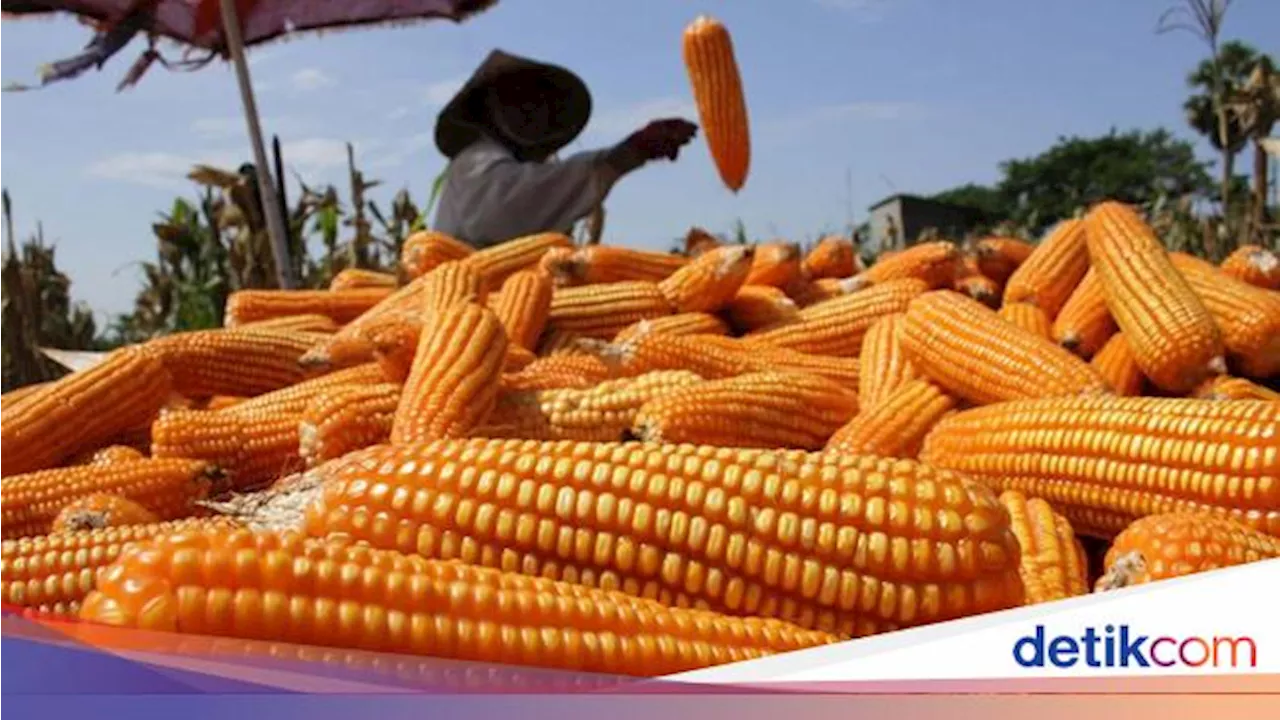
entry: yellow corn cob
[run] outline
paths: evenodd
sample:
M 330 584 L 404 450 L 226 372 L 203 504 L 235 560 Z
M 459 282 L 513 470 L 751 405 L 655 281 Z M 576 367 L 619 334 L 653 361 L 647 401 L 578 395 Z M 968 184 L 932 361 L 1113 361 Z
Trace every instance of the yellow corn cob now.
M 1224 260 L 1220 266 L 1223 272 L 1250 285 L 1271 290 L 1280 290 L 1280 256 L 1274 251 L 1265 249 L 1256 245 L 1246 245 L 1240 247 Z
M 821 376 L 798 373 L 761 372 L 705 382 L 671 392 L 644 404 L 637 413 L 633 426 L 634 437 L 653 442 L 706 444 L 741 447 L 821 449 L 831 435 L 858 411 L 857 399 L 853 392 Z
M 1001 288 L 997 282 L 985 276 L 978 274 L 974 274 L 955 280 L 954 289 L 985 305 L 995 308 L 1000 302 L 1000 294 Z
M 264 417 L 300 413 L 315 396 L 337 387 L 377 384 L 384 381 L 381 368 L 375 363 L 367 363 L 327 374 L 245 400 L 218 411 L 220 414 L 244 417 Z
M 521 271 L 510 276 L 504 283 L 501 291 L 491 299 L 490 306 L 502 323 L 512 345 L 533 350 L 546 324 L 552 301 L 553 286 L 549 278 L 532 271 Z
M 827 452 L 876 455 L 886 457 L 915 458 L 926 435 L 943 416 L 955 408 L 955 401 L 933 384 L 923 379 L 914 379 L 897 386 L 874 405 L 863 404 L 863 410 L 834 432 L 825 446 Z
M 940 422 L 927 439 L 921 459 L 936 466 L 951 469 L 1002 490 L 1013 489 L 1045 499 L 1072 521 L 1078 531 L 1105 534 L 1120 528 L 1098 528 L 1080 519 L 1081 511 L 1097 510 L 1131 520 L 1145 515 L 1188 510 L 1204 510 L 1240 520 L 1257 529 L 1280 536 L 1280 448 L 1274 440 L 1280 433 L 1280 407 L 1273 403 L 1255 402 L 1226 403 L 1176 398 L 1130 398 L 1104 396 L 1018 401 L 964 411 Z
M 104 493 L 98 493 L 82 497 L 64 506 L 52 522 L 51 532 L 58 533 L 130 525 L 138 525 L 159 522 L 157 515 L 139 504 L 123 496 Z
M 550 357 L 558 355 L 582 355 L 589 354 L 583 345 L 583 341 L 588 339 L 570 331 L 555 329 L 545 329 L 540 338 L 535 353 L 541 357 Z
M 683 335 L 728 335 L 729 329 L 723 320 L 714 315 L 698 312 L 690 312 L 637 321 L 620 331 L 613 339 L 613 343 L 621 343 L 633 338 L 642 332 L 656 334 Z
M 917 279 L 903 279 L 885 282 L 861 291 L 806 307 L 800 311 L 798 321 L 782 327 L 748 335 L 744 338 L 749 344 L 782 347 L 813 354 L 854 357 L 859 354 L 864 334 L 873 322 L 887 315 L 904 312 L 912 300 L 927 290 L 927 282 Z
M 657 284 L 643 281 L 629 281 L 613 283 L 557 288 L 553 294 L 547 319 L 547 326 L 552 329 L 569 332 L 581 337 L 609 339 L 636 321 L 672 315 L 674 311 Z
M 1241 373 L 1253 377 L 1264 378 L 1280 375 L 1280 293 L 1258 288 L 1230 277 L 1205 261 L 1183 253 L 1172 253 L 1171 259 L 1174 266 L 1201 300 L 1221 333 L 1223 344 L 1232 363 L 1238 366 Z
M 1086 217 L 1088 247 L 1093 266 L 1099 277 L 1112 317 L 1123 332 L 1138 364 L 1145 376 L 1162 389 L 1176 393 L 1189 392 L 1211 375 L 1225 373 L 1223 339 L 1206 306 L 1175 267 L 1152 230 L 1132 208 L 1117 202 L 1104 202 L 1095 206 Z
M 34 383 L 3 393 L 0 397 L 0 403 L 4 406 L 12 406 L 17 400 L 41 389 L 49 384 L 49 382 L 42 382 L 40 383 Z
M 6 406 L 0 423 L 3 451 L 0 455 L 0 472 L 4 477 L 53 467 L 78 453 L 100 447 L 120 434 L 148 424 L 163 405 L 170 392 L 170 377 L 160 361 L 138 348 L 126 348 L 112 353 L 99 364 L 43 385 Z
M 424 330 L 394 418 L 391 439 L 395 443 L 463 436 L 482 423 L 495 406 L 501 386 L 501 374 L 508 343 L 502 325 L 492 311 L 474 303 L 462 303 L 442 311 Z
M 649 401 L 663 396 L 677 389 L 694 385 L 702 380 L 696 374 L 682 370 L 652 372 L 633 378 L 624 378 L 606 381 L 587 389 L 563 389 L 509 393 L 502 396 L 487 422 L 473 433 L 477 437 L 504 437 L 546 440 L 576 440 L 615 441 L 622 440 L 631 426 L 640 407 Z
M 1196 389 L 1194 396 L 1198 398 L 1217 400 L 1258 400 L 1274 402 L 1280 402 L 1280 393 L 1274 391 L 1251 382 L 1245 379 L 1227 376 L 1217 376 Z
M 904 350 L 909 360 L 922 375 L 933 380 L 950 393 L 976 404 L 992 403 L 1022 398 L 1065 396 L 1104 391 L 1106 385 L 1087 363 L 1046 339 L 1031 334 L 1003 320 L 993 311 L 972 300 L 952 291 L 941 290 L 925 294 L 912 301 L 904 319 L 900 335 Z
M 802 256 L 799 244 L 783 241 L 776 241 L 757 245 L 754 250 L 751 267 L 743 284 L 749 286 L 769 286 L 777 288 L 786 288 L 800 277 Z
M 1092 359 L 1091 366 L 1115 393 L 1122 396 L 1134 396 L 1142 394 L 1145 380 L 1141 370 L 1123 333 L 1115 333 Z
M 891 255 L 882 254 L 877 262 L 865 271 L 845 281 L 844 292 L 855 292 L 872 285 L 877 285 L 894 280 L 909 279 L 923 280 L 930 288 L 950 287 L 961 264 L 961 254 L 955 244 L 947 241 L 932 241 L 918 244 Z
M 1280 539 L 1257 531 L 1234 521 L 1200 513 L 1171 513 L 1144 517 L 1134 522 L 1116 537 L 1105 558 L 1107 570 L 1097 584 L 1097 590 L 1109 590 L 1280 557 Z
M 225 471 L 234 489 L 244 490 L 260 486 L 301 469 L 303 464 L 298 455 L 301 411 L 240 413 L 191 410 L 164 411 L 153 424 L 151 453 L 154 458 L 187 458 L 204 461 Z
M 789 289 L 789 294 L 800 307 L 806 307 L 847 294 L 844 290 L 845 279 L 829 278 L 821 278 L 807 282 L 798 282 Z
M 225 314 L 225 326 L 232 327 L 263 320 L 305 314 L 321 314 L 340 324 L 347 323 L 368 310 L 393 292 L 393 287 L 365 287 L 360 289 L 338 291 L 320 290 L 239 290 L 228 295 Z
M 195 502 L 207 496 L 218 476 L 207 463 L 185 459 L 150 458 L 106 466 L 73 466 L 4 477 L 0 482 L 0 513 L 3 519 L 2 535 L 5 539 L 48 533 L 57 514 L 67 505 L 89 495 L 106 493 L 118 495 L 137 502 L 163 519 L 179 518 L 191 512 Z
M 1088 592 L 1088 569 L 1087 560 L 1069 521 L 1055 512 L 1050 504 L 1039 498 L 1029 498 L 1017 491 L 1006 491 L 1000 495 L 999 500 L 1009 513 L 1012 529 L 1020 545 L 1020 574 L 1023 581 L 1026 603 L 1030 605 L 1082 595 Z
M 471 246 L 443 233 L 423 230 L 413 233 L 404 242 L 401 249 L 400 266 L 409 278 L 417 278 L 432 270 L 439 265 L 450 260 L 461 260 L 473 254 L 474 250 Z
M 1070 296 L 1055 319 L 1052 328 L 1053 339 L 1064 347 L 1085 358 L 1092 357 L 1118 329 L 1107 306 L 1098 272 L 1091 268 Z
M 573 240 L 563 233 L 545 232 L 522 237 L 485 248 L 474 253 L 462 261 L 479 272 L 489 290 L 494 291 L 499 289 L 507 277 L 522 270 L 537 268 L 544 253 L 555 248 L 573 248 Z
M 566 250 L 553 256 L 549 252 L 543 259 L 543 265 L 558 285 L 565 286 L 635 281 L 660 282 L 688 263 L 688 258 L 675 254 L 604 245 L 591 245 L 571 251 Z
M 999 311 L 999 315 L 1016 326 L 1032 334 L 1048 339 L 1052 337 L 1051 324 L 1045 312 L 1036 305 L 1025 302 L 1014 302 L 1003 305 Z
M 908 461 L 866 457 L 833 459 L 802 453 L 634 443 L 590 443 L 475 440 L 372 448 L 326 467 L 322 496 L 308 507 L 305 525 L 310 536 L 337 534 L 385 548 L 557 578 L 658 599 L 665 604 L 691 605 L 729 613 L 781 618 L 848 637 L 944 620 L 1021 604 L 1017 542 L 993 493 L 960 477 Z
M 204 528 L 231 527 L 235 524 L 227 518 L 203 518 L 62 532 L 4 541 L 0 556 L 0 598 L 6 605 L 27 608 L 42 614 L 72 616 L 78 611 L 81 601 L 93 589 L 97 572 L 114 561 L 128 545 L 157 536 L 182 533 Z
M 173 391 L 188 397 L 204 397 L 216 395 L 254 396 L 292 385 L 315 375 L 314 371 L 300 365 L 299 360 L 315 342 L 308 334 L 296 332 L 238 328 L 222 330 L 210 330 L 179 333 L 151 341 L 142 348 L 160 358 L 173 380 Z
M 1002 285 L 1007 282 L 1012 275 L 1034 252 L 1035 246 L 1020 239 L 1009 237 L 986 237 L 974 244 L 974 254 L 979 272 L 983 275 Z
M 245 531 L 208 531 L 160 537 L 127 549 L 98 576 L 97 587 L 83 602 L 81 617 L 89 621 L 149 630 L 240 637 L 498 663 L 515 663 L 561 669 L 635 675 L 660 675 L 832 642 L 834 637 L 774 620 L 729 617 L 705 611 L 666 607 L 616 593 L 352 545 Z M 217 612 L 224 602 L 234 603 L 235 613 Z M 359 584 L 346 581 L 353 571 Z
M 904 315 L 894 314 L 883 317 L 872 324 L 865 334 L 859 356 L 859 403 L 864 408 L 869 408 L 877 404 L 897 387 L 919 376 L 918 372 L 907 358 L 902 349 L 901 336 Z
M 350 386 L 330 388 L 314 397 L 305 408 L 299 421 L 299 455 L 307 466 L 311 467 L 358 449 L 385 442 L 389 439 L 394 418 L 401 396 L 402 387 L 397 384 L 384 383 L 364 386 Z
M 716 248 L 703 253 L 659 283 L 658 287 L 676 312 L 715 312 L 729 302 L 743 285 L 750 271 L 755 249 L 750 246 L 735 245 Z
M 811 279 L 832 278 L 841 279 L 853 276 L 857 272 L 855 247 L 851 238 L 835 235 L 831 235 L 822 238 L 805 256 L 802 262 L 802 268 L 805 275 Z
M 143 459 L 145 455 L 134 447 L 123 445 L 111 445 L 95 451 L 89 459 L 88 464 L 103 466 Z
M 720 177 L 727 188 L 736 193 L 742 187 L 748 174 L 751 151 L 749 123 L 742 83 L 735 57 L 731 36 L 722 23 L 706 15 L 700 15 L 684 29 L 682 41 L 682 52 L 704 134 Z
M 239 326 L 246 329 L 291 331 L 321 333 L 335 333 L 340 326 L 332 318 L 319 314 L 311 313 L 309 314 L 287 315 L 243 324 Z
M 723 313 L 731 325 L 740 332 L 744 332 L 783 325 L 798 319 L 799 310 L 795 303 L 779 288 L 766 285 L 750 284 L 742 287 L 737 294 L 723 309 Z
M 1056 225 L 1009 277 L 1004 290 L 1003 303 L 1026 302 L 1039 306 L 1052 321 L 1091 266 L 1084 221 L 1069 218 Z
M 400 284 L 395 274 L 360 268 L 347 268 L 336 274 L 330 282 L 329 291 L 341 291 L 365 288 L 395 288 Z
M 517 372 L 503 375 L 502 388 L 509 392 L 563 388 L 583 388 L 593 386 L 611 376 L 610 368 L 599 358 L 593 355 L 577 355 L 564 354 L 536 359 Z
M 517 372 L 530 364 L 538 358 L 532 351 L 518 345 L 509 343 L 504 361 L 503 370 L 504 373 L 512 373 Z

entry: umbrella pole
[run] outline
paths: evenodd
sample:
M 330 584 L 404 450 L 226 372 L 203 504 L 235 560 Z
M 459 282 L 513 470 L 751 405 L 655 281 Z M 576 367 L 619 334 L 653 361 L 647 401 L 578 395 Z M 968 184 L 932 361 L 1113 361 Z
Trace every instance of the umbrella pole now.
M 278 198 L 267 161 L 256 104 L 244 50 L 240 24 L 234 0 L 220 0 L 221 13 L 226 43 L 234 66 L 255 160 L 259 191 L 272 247 L 278 282 L 281 288 L 290 289 L 294 287 L 292 267 Z

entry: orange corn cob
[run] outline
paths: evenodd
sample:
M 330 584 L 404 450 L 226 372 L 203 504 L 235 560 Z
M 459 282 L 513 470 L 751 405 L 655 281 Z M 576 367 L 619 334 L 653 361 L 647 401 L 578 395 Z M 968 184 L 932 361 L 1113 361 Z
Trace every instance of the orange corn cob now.
M 553 286 L 549 278 L 532 271 L 522 271 L 512 275 L 504 283 L 501 291 L 491 299 L 490 305 L 503 325 L 512 345 L 532 350 L 535 346 L 546 324 L 552 301 Z
M 508 343 L 502 325 L 492 311 L 474 303 L 462 303 L 441 312 L 424 330 L 393 421 L 391 441 L 397 443 L 439 438 L 464 436 L 484 421 L 495 405 L 501 386 L 501 374 Z
M 532 351 L 518 345 L 509 343 L 504 361 L 503 368 L 503 373 L 512 373 L 517 372 L 530 364 L 538 358 Z
M 1037 306 L 1026 302 L 1014 302 L 1003 305 L 999 311 L 999 315 L 1016 326 L 1032 334 L 1048 339 L 1052 337 L 1051 324 L 1045 312 Z
M 930 288 L 950 287 L 961 264 L 961 255 L 955 244 L 947 241 L 923 242 L 891 255 L 882 254 L 877 262 L 865 271 L 847 280 L 844 286 L 846 292 L 855 292 L 869 286 L 902 279 L 916 279 L 924 281 Z
M 699 256 L 658 284 L 659 289 L 676 312 L 715 312 L 729 302 L 743 285 L 750 270 L 755 249 L 750 246 L 735 245 L 712 249 Z
M 734 298 L 723 309 L 724 315 L 733 327 L 742 332 L 784 325 L 799 318 L 799 310 L 794 302 L 781 290 L 773 286 L 749 284 L 742 287 Z
M 857 272 L 854 242 L 849 238 L 831 234 L 821 239 L 802 260 L 802 268 L 805 275 L 812 279 L 830 278 L 841 279 L 853 276 Z
M 941 290 L 927 293 L 912 301 L 904 319 L 900 336 L 906 356 L 922 375 L 933 380 L 950 393 L 976 404 L 986 404 L 1022 398 L 1064 396 L 1103 391 L 1106 384 L 1088 364 L 1045 338 L 1035 336 L 1001 319 L 994 311 L 952 291 Z
M 976 274 L 957 279 L 954 285 L 955 290 L 962 293 L 983 304 L 994 308 L 1000 303 L 1000 286 L 993 280 L 980 274 Z
M 394 418 L 401 396 L 402 387 L 397 384 L 384 383 L 364 386 L 352 386 L 331 388 L 313 398 L 303 412 L 299 422 L 299 455 L 307 466 L 311 467 L 358 449 L 385 442 L 389 439 Z
M 173 380 L 173 391 L 188 397 L 204 397 L 218 395 L 255 396 L 291 385 L 313 376 L 315 372 L 299 364 L 300 359 L 316 342 L 306 333 L 240 328 L 179 333 L 151 341 L 142 347 L 160 358 Z
M 1084 221 L 1069 218 L 1055 226 L 1016 270 L 1008 277 L 1003 298 L 1003 303 L 1026 302 L 1039 306 L 1052 321 L 1091 266 Z
M 107 466 L 73 466 L 4 477 L 0 482 L 0 509 L 3 539 L 49 533 L 54 520 L 64 507 L 86 496 L 101 493 L 118 495 L 142 505 L 163 519 L 179 518 L 191 512 L 195 501 L 204 499 L 211 490 L 216 474 L 207 463 L 186 459 L 151 458 Z
M 593 355 L 577 355 L 564 354 L 547 357 L 538 358 L 517 372 L 504 375 L 502 382 L 503 389 L 509 392 L 563 388 L 581 388 L 590 387 L 610 377 L 611 372 L 609 368 L 600 358 Z
M 536 354 L 541 357 L 549 357 L 559 355 L 579 355 L 588 354 L 582 343 L 588 339 L 570 331 L 555 329 L 546 329 L 539 339 Z
M 170 392 L 170 376 L 158 360 L 137 348 L 126 348 L 113 352 L 99 364 L 43 385 L 6 406 L 0 428 L 4 452 L 0 454 L 0 472 L 4 477 L 53 467 L 78 453 L 102 446 L 119 434 L 147 425 L 163 405 Z
M 980 240 L 975 244 L 974 251 L 979 273 L 1001 284 L 1006 283 L 1012 275 L 1034 252 L 1035 246 L 1020 239 L 1008 237 L 988 237 Z
M 696 374 L 682 370 L 650 372 L 637 377 L 608 380 L 586 389 L 562 389 L 508 393 L 502 396 L 487 422 L 473 433 L 478 437 L 506 437 L 548 440 L 576 440 L 617 441 L 623 439 L 641 406 L 676 389 L 693 385 L 702 380 Z
M 1057 514 L 1047 502 L 1038 498 L 1029 498 L 1017 491 L 1005 491 L 998 498 L 1009 514 L 1012 529 L 1020 545 L 1020 574 L 1024 585 L 1025 601 L 1029 605 L 1088 594 L 1088 562 L 1068 520 Z
M 323 333 L 335 333 L 340 326 L 332 318 L 319 314 L 311 313 L 309 314 L 287 315 L 274 318 L 241 324 L 241 328 L 261 330 L 272 330 L 306 332 Z
M 0 397 L 0 404 L 7 406 L 11 406 L 19 399 L 37 391 L 49 384 L 48 382 L 34 383 L 3 393 Z
M 1115 333 L 1093 358 L 1091 364 L 1094 369 L 1117 395 L 1126 396 L 1142 395 L 1145 378 L 1123 333 Z
M 351 545 L 245 531 L 208 531 L 165 536 L 126 550 L 98 576 L 97 588 L 84 600 L 80 616 L 87 621 L 151 630 L 260 639 L 467 660 L 630 675 L 660 675 L 833 642 L 834 637 L 774 620 L 729 617 L 702 610 L 670 608 L 617 593 Z M 215 612 L 222 602 L 232 603 L 236 613 Z M 358 585 L 347 581 L 351 571 L 360 579 Z
M 1108 308 L 1098 272 L 1091 268 L 1071 294 L 1054 321 L 1052 328 L 1053 339 L 1064 347 L 1086 358 L 1092 357 L 1118 329 Z
M 384 381 L 381 369 L 376 363 L 366 363 L 330 373 L 264 394 L 249 398 L 218 411 L 220 414 L 244 417 L 264 417 L 300 413 L 316 396 L 336 387 L 377 384 Z M 205 408 L 212 411 L 216 408 Z
M 756 245 L 751 266 L 744 284 L 748 286 L 770 286 L 778 288 L 786 288 L 800 277 L 802 256 L 799 244 L 783 241 L 777 241 Z
M 1194 396 L 1198 398 L 1217 400 L 1259 400 L 1273 402 L 1280 402 L 1280 393 L 1274 391 L 1251 382 L 1245 379 L 1227 376 L 1219 376 L 1206 382 L 1195 391 Z
M 563 233 L 544 232 L 518 238 L 482 249 L 467 257 L 463 262 L 478 271 L 490 291 L 496 291 L 509 276 L 522 270 L 537 268 L 543 255 L 554 248 L 573 248 L 573 240 Z
M 95 451 L 88 461 L 92 465 L 109 465 L 143 459 L 145 455 L 136 448 L 125 445 L 112 445 Z
M 576 248 L 556 247 L 548 250 L 541 256 L 537 269 L 532 271 L 541 276 L 547 277 L 555 287 L 566 286 L 572 286 L 584 284 L 581 279 L 585 274 L 586 270 L 583 266 L 583 261 Z
M 227 518 L 203 518 L 62 532 L 3 541 L 0 564 L 0 599 L 7 605 L 27 608 L 42 614 L 66 616 L 75 614 L 85 596 L 93 589 L 97 572 L 114 561 L 128 545 L 153 537 L 204 528 L 230 527 L 234 524 Z
M 1172 263 L 1201 301 L 1221 333 L 1223 344 L 1232 363 L 1238 366 L 1242 374 L 1262 378 L 1280 375 L 1280 293 L 1258 288 L 1230 277 L 1205 261 L 1183 253 L 1173 253 L 1171 257 Z
M 1280 538 L 1264 534 L 1232 520 L 1199 513 L 1170 513 L 1144 517 L 1134 522 L 1116 537 L 1106 556 L 1106 572 L 1097 584 L 1097 590 L 1108 590 L 1280 557 Z
M 462 302 L 485 303 L 487 298 L 484 276 L 474 267 L 459 261 L 446 261 L 419 278 L 421 285 L 418 312 L 391 314 L 368 325 L 364 334 L 374 349 L 374 354 L 383 371 L 385 379 L 398 383 L 403 383 L 408 376 L 417 349 L 423 326 L 448 308 Z
M 330 282 L 329 291 L 342 291 L 366 288 L 395 288 L 400 284 L 395 274 L 360 268 L 347 268 L 336 274 Z
M 156 514 L 136 502 L 122 496 L 102 493 L 98 493 L 82 497 L 64 506 L 52 522 L 51 532 L 56 533 L 121 526 L 147 524 L 160 521 Z
M 304 314 L 319 314 L 330 318 L 338 324 L 347 323 L 364 313 L 393 292 L 392 287 L 366 287 L 357 289 L 340 291 L 318 290 L 238 290 L 228 296 L 225 313 L 225 326 L 233 327 L 257 321 Z
M 1240 247 L 1224 260 L 1221 265 L 1222 272 L 1251 285 L 1271 290 L 1280 290 L 1280 256 L 1274 251 L 1265 249 L 1256 245 L 1246 245 Z
M 853 392 L 820 376 L 797 373 L 775 373 L 761 372 L 705 382 L 671 392 L 642 405 L 632 426 L 635 437 L 647 441 L 669 443 L 688 443 L 743 447 L 821 449 L 831 435 L 858 411 L 857 399 Z
M 748 174 L 750 159 L 750 130 L 743 89 L 730 34 L 720 22 L 706 15 L 700 15 L 684 30 L 682 42 L 683 59 L 685 63 L 705 138 L 720 177 L 727 188 L 736 193 L 743 185 Z
M 805 307 L 838 297 L 845 294 L 844 285 L 845 279 L 829 278 L 820 278 L 807 282 L 799 282 L 790 289 L 789 294 L 800 307 Z
M 688 263 L 688 258 L 676 254 L 605 245 L 591 245 L 561 254 L 549 262 L 544 255 L 544 263 L 559 285 L 581 285 L 635 281 L 660 282 Z
M 474 250 L 471 246 L 443 233 L 423 230 L 413 233 L 404 242 L 401 249 L 400 266 L 409 278 L 417 278 L 432 270 L 439 265 L 450 260 L 461 260 L 473 254 Z
M 935 385 L 923 379 L 913 379 L 895 388 L 874 405 L 863 405 L 864 409 L 837 430 L 830 438 L 825 447 L 828 452 L 874 455 L 888 457 L 915 458 L 926 435 L 943 416 L 955 408 L 955 401 L 944 393 Z
M 1010 402 L 964 411 L 940 422 L 927 439 L 921 459 L 936 466 L 951 469 L 1002 490 L 1012 489 L 1043 498 L 1071 520 L 1078 531 L 1106 535 L 1124 527 L 1100 527 L 1080 518 L 1099 510 L 1120 521 L 1166 512 L 1202 510 L 1237 519 L 1259 530 L 1280 536 L 1280 453 L 1274 441 L 1280 431 L 1280 406 L 1263 402 L 1228 403 L 1178 398 L 1137 398 L 1098 396 Z
M 298 455 L 300 410 L 285 413 L 267 412 L 238 413 L 189 410 L 165 411 L 153 424 L 151 453 L 154 458 L 187 458 L 204 461 L 225 471 L 234 489 L 243 490 L 257 487 L 301 469 L 303 464 Z
M 1211 375 L 1225 373 L 1223 338 L 1205 305 L 1170 260 L 1167 253 L 1152 230 L 1132 208 L 1117 202 L 1104 202 L 1095 206 L 1086 218 L 1089 253 L 1106 297 L 1106 303 L 1117 325 L 1124 333 L 1137 361 L 1145 376 L 1162 389 L 1176 393 L 1189 392 Z
M 909 461 L 866 457 L 834 459 L 800 453 L 673 445 L 476 440 L 372 448 L 332 466 L 321 498 L 308 508 L 305 526 L 311 536 L 338 535 L 401 551 L 553 577 L 657 599 L 665 604 L 702 606 L 732 614 L 775 617 L 849 637 L 939 621 L 1021 604 L 1017 542 L 993 493 L 958 476 Z M 393 497 L 412 498 L 408 503 L 385 503 Z
M 552 296 L 546 325 L 552 329 L 570 332 L 580 337 L 609 339 L 636 321 L 672 315 L 674 311 L 657 284 L 643 281 L 629 281 L 613 283 L 557 288 Z
M 747 335 L 746 339 L 749 344 L 782 347 L 813 354 L 854 357 L 859 354 L 863 337 L 870 325 L 884 316 L 904 312 L 912 300 L 927 290 L 927 282 L 917 279 L 903 279 L 882 283 L 868 289 L 806 307 L 800 311 L 798 321 L 785 326 Z
M 729 329 L 723 320 L 714 315 L 698 312 L 690 312 L 637 321 L 620 331 L 613 339 L 614 344 L 624 342 L 642 333 L 677 335 L 728 335 Z
M 739 339 L 715 336 L 689 337 L 690 341 L 733 351 L 749 360 L 749 371 L 767 371 L 792 372 L 818 375 L 843 386 L 855 393 L 859 385 L 859 364 L 857 358 L 819 355 L 810 354 L 784 348 L 747 345 Z
M 904 316 L 900 313 L 883 317 L 872 324 L 865 334 L 859 356 L 859 400 L 862 407 L 869 408 L 878 404 L 898 387 L 919 376 L 918 372 L 907 358 L 902 349 L 901 336 Z

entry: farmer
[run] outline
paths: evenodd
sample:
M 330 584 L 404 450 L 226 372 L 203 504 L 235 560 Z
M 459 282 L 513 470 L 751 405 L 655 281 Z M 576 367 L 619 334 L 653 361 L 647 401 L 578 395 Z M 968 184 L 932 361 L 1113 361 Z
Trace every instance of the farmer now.
M 435 130 L 435 144 L 450 161 L 445 173 L 434 228 L 480 248 L 540 231 L 569 231 L 575 222 L 589 214 L 604 199 L 618 178 L 658 158 L 676 159 L 679 149 L 693 138 L 697 126 L 683 119 L 656 119 L 612 148 L 578 153 L 558 162 L 551 156 L 574 140 L 588 123 L 592 101 L 585 83 L 569 70 L 494 50 L 439 114 Z

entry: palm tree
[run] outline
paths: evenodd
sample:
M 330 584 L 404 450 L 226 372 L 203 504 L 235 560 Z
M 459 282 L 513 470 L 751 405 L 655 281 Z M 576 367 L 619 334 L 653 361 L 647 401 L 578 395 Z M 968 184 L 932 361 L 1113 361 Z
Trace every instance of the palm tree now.
M 1273 60 L 1269 56 L 1261 55 L 1240 89 L 1229 99 L 1228 106 L 1232 119 L 1240 125 L 1241 131 L 1254 143 L 1252 220 L 1254 233 L 1260 236 L 1264 234 L 1267 221 L 1268 157 L 1263 141 L 1268 138 L 1280 117 L 1280 74 L 1276 70 Z

